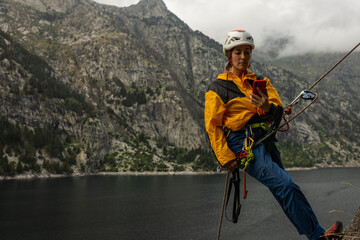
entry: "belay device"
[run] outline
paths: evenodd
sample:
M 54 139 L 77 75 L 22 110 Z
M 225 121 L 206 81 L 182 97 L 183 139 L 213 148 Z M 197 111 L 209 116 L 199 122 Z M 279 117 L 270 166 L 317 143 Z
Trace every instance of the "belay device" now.
M 351 50 L 312 85 L 306 90 L 304 90 L 289 104 L 284 108 L 284 112 L 282 118 L 284 121 L 284 123 L 280 125 L 281 117 L 278 122 L 274 122 L 263 138 L 255 143 L 251 142 L 250 146 L 245 144 L 248 144 L 248 136 L 245 140 L 243 151 L 240 152 L 237 157 L 239 165 L 244 169 L 244 182 L 245 183 L 245 173 L 245 169 L 248 165 L 253 160 L 253 154 L 251 157 L 252 150 L 265 140 L 272 136 L 278 131 L 286 132 L 289 128 L 289 123 L 297 117 L 306 110 L 309 106 L 315 102 L 319 95 L 310 91 L 315 86 L 327 75 L 336 67 L 349 55 L 360 45 L 359 43 Z M 240 180 L 239 169 L 237 169 L 232 173 L 232 177 L 229 183 L 229 178 L 230 172 L 227 173 L 225 183 L 225 189 L 222 204 L 219 227 L 218 229 L 217 240 L 221 239 L 220 238 L 221 228 L 223 216 L 225 205 L 225 200 L 227 206 L 230 196 L 233 184 L 235 189 L 234 191 L 233 214 L 231 222 L 238 223 L 238 218 L 240 214 L 241 209 L 240 198 Z M 292 115 L 292 108 L 301 100 L 305 100 L 310 101 L 308 104 L 295 114 L 289 118 L 285 117 Z M 246 185 L 244 184 L 244 199 L 245 199 L 247 194 Z M 228 195 L 227 201 L 226 199 L 226 195 Z M 230 186 L 228 191 L 228 185 Z M 284 129 L 285 125 L 287 127 Z M 249 137 L 252 140 L 250 136 Z

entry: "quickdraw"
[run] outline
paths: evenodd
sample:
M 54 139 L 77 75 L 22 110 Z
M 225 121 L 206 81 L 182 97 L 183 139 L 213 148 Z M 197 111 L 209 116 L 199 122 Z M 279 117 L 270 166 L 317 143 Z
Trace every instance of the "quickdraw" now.
M 246 186 L 246 172 L 245 170 L 252 160 L 253 161 L 255 158 L 252 149 L 252 145 L 254 144 L 252 128 L 251 126 L 248 126 L 245 131 L 246 137 L 244 141 L 243 148 L 241 152 L 236 155 L 238 156 L 236 156 L 239 167 L 243 169 L 244 184 L 244 188 L 243 199 L 247 199 L 247 194 L 248 192 Z
M 241 167 L 244 171 L 246 168 L 250 163 L 252 161 L 255 159 L 252 149 L 253 143 L 254 145 L 254 141 L 252 138 L 252 131 L 251 127 L 247 127 L 245 133 L 246 133 L 246 137 L 244 141 L 243 148 L 241 152 L 236 155 L 237 159 L 240 169 Z

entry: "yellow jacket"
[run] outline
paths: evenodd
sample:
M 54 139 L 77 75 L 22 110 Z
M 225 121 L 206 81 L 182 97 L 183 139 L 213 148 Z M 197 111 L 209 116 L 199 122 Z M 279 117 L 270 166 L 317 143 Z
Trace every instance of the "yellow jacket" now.
M 212 148 L 219 162 L 223 166 L 228 162 L 236 158 L 235 154 L 231 151 L 227 145 L 226 137 L 224 134 L 223 127 L 235 131 L 239 130 L 245 127 L 250 119 L 255 115 L 258 114 L 260 119 L 265 115 L 264 111 L 250 103 L 250 94 L 252 91 L 252 87 L 248 80 L 256 80 L 257 78 L 255 74 L 248 70 L 248 73 L 241 79 L 232 73 L 231 72 L 218 75 L 217 79 L 213 81 L 205 95 L 205 102 L 204 117 L 206 130 L 208 134 Z M 266 85 L 269 101 L 272 105 L 283 107 L 279 96 L 275 89 L 267 78 L 258 77 L 267 81 Z

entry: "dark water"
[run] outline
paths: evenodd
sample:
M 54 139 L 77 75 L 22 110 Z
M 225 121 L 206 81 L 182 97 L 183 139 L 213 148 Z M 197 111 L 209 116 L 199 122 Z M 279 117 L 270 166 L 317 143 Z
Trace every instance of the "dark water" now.
M 86 239 L 157 240 L 189 240 L 216 239 L 222 198 L 224 187 L 225 175 L 203 175 L 199 176 L 100 176 L 48 179 L 0 181 L 0 240 L 37 239 Z M 306 195 L 320 222 L 327 229 L 335 219 L 348 224 L 360 205 L 360 168 L 328 169 L 305 171 L 294 171 L 290 173 Z M 221 239 L 261 240 L 304 239 L 289 222 L 268 190 L 248 176 L 248 199 L 242 201 L 243 206 L 239 224 L 233 224 L 224 219 Z

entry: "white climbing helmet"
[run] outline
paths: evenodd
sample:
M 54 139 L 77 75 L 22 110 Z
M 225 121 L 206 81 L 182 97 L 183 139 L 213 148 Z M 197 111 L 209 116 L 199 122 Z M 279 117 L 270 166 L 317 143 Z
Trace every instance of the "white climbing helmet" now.
M 226 56 L 226 51 L 231 49 L 237 46 L 242 45 L 249 45 L 253 48 L 251 49 L 255 49 L 254 40 L 250 33 L 249 33 L 244 30 L 234 30 L 230 32 L 229 32 L 223 45 L 223 52 Z

